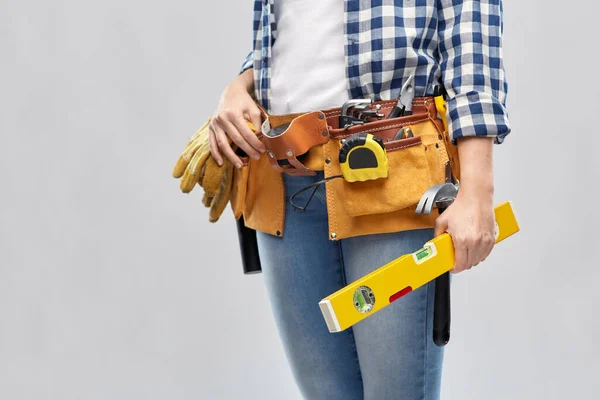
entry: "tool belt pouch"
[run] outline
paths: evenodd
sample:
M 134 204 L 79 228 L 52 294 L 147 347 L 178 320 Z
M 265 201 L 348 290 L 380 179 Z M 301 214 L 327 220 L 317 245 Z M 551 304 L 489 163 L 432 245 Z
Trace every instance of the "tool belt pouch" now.
M 352 182 L 342 181 L 344 205 L 349 215 L 356 216 L 394 212 L 417 204 L 422 195 L 433 183 L 432 173 L 427 156 L 427 147 L 423 145 L 420 137 L 385 142 L 389 170 L 387 178 L 360 182 Z
M 338 153 L 344 139 L 358 132 L 372 133 L 382 139 L 387 157 L 388 167 L 388 178 L 354 182 L 349 182 L 343 179 L 331 182 L 331 186 L 340 186 L 333 189 L 342 191 L 341 199 L 346 212 L 350 217 L 391 213 L 416 206 L 424 192 L 433 185 L 446 181 L 449 168 L 442 124 L 430 115 L 434 110 L 430 103 L 415 105 L 415 113 L 410 116 L 381 120 L 343 129 L 330 129 L 330 143 L 332 156 Z M 331 157 L 332 168 L 325 168 L 326 176 L 336 174 L 339 167 L 338 157 Z M 408 138 L 393 139 L 402 128 Z
M 243 163 L 242 168 L 235 168 L 233 174 L 233 179 L 232 190 L 230 200 L 231 209 L 236 220 L 240 218 L 243 212 L 247 193 L 249 172 L 248 157 L 240 157 Z

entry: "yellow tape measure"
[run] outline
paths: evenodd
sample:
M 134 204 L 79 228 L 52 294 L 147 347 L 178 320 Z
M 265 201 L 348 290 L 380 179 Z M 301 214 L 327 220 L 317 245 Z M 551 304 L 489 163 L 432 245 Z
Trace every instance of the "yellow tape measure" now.
M 384 144 L 381 138 L 365 132 L 361 132 L 351 136 L 343 143 L 339 153 L 339 162 L 344 179 L 349 182 L 365 181 L 388 177 L 388 162 Z

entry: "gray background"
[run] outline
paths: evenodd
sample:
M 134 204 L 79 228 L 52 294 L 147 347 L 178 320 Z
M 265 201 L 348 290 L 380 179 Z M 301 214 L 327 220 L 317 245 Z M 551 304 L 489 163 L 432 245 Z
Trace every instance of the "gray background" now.
M 0 399 L 299 399 L 270 314 L 261 276 L 242 275 L 233 218 L 228 210 L 218 225 L 210 225 L 198 191 L 182 196 L 170 170 L 189 136 L 212 114 L 222 88 L 234 77 L 251 44 L 252 1 L 36 1 L 0 0 Z M 453 340 L 447 351 L 443 385 L 444 399 L 572 399 L 597 397 L 600 368 L 600 324 L 596 318 L 600 306 L 597 231 L 599 221 L 596 186 L 600 168 L 596 152 L 599 85 L 597 81 L 597 1 L 578 1 L 576 7 L 550 8 L 546 0 L 505 1 L 505 61 L 510 86 L 508 105 L 514 132 L 496 152 L 496 201 L 513 200 L 523 232 L 498 246 L 485 265 L 455 278 L 453 292 Z M 223 300 L 221 313 L 214 313 L 215 297 Z

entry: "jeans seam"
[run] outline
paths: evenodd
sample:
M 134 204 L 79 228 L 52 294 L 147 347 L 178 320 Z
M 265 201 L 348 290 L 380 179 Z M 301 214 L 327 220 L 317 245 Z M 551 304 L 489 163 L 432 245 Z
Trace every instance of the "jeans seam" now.
M 315 194 L 323 206 L 327 207 L 327 203 L 326 200 L 325 195 L 321 193 L 321 187 L 320 185 L 317 189 Z

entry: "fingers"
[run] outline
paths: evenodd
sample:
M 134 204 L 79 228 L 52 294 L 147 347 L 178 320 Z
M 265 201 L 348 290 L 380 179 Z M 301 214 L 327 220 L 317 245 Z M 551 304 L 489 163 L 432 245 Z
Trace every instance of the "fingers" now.
M 247 122 L 240 116 L 232 121 L 223 121 L 223 127 L 233 142 L 249 156 L 255 159 L 260 159 L 260 153 L 249 144 L 247 139 L 252 136 L 257 140 L 256 136 L 250 129 Z
M 496 235 L 486 234 L 482 240 L 482 251 L 480 257 L 480 262 L 482 262 L 486 260 L 491 253 L 495 244 L 495 236 Z
M 466 243 L 462 240 L 458 238 L 453 238 L 453 243 L 455 251 L 455 262 L 454 267 L 452 271 L 454 273 L 459 273 L 469 268 L 468 262 L 469 254 L 469 249 Z
M 249 156 L 255 159 L 260 158 L 260 153 L 251 146 L 247 141 L 245 136 L 255 135 L 250 129 L 246 121 L 241 117 L 231 120 L 222 120 L 219 122 L 222 128 L 233 142 Z
M 216 141 L 216 137 L 212 128 L 213 127 L 209 127 L 209 137 L 208 135 L 209 147 L 210 151 L 213 157 L 219 166 L 223 166 L 223 157 L 220 152 L 219 149 L 218 145 Z
M 248 121 L 242 117 L 238 117 L 234 122 L 235 127 L 236 127 L 242 136 L 246 143 L 250 146 L 252 150 L 250 153 L 246 152 L 247 155 L 257 160 L 260 159 L 260 154 L 264 152 L 265 148 L 261 141 L 258 138 L 256 134 L 249 126 Z
M 266 150 L 262 142 L 256 137 L 256 133 L 261 131 L 262 121 L 262 115 L 260 109 L 253 104 L 251 109 L 246 112 L 244 116 L 246 120 L 250 121 L 255 128 L 256 132 L 253 132 L 252 138 L 253 140 L 249 142 L 253 147 L 262 153 Z
M 436 218 L 434 229 L 434 237 L 436 237 L 442 234 L 447 231 L 448 225 L 448 221 L 446 217 L 442 214 Z
M 242 164 L 241 160 L 235 154 L 229 143 L 228 137 L 224 130 L 221 128 L 220 123 L 211 123 L 210 128 L 212 130 L 215 141 L 218 148 L 221 153 L 234 164 L 237 168 L 241 168 Z
M 469 233 L 465 236 L 459 236 L 453 237 L 453 239 L 455 250 L 455 265 L 453 271 L 455 274 L 472 268 L 478 265 L 488 257 L 492 250 L 495 242 L 494 238 L 488 233 Z

